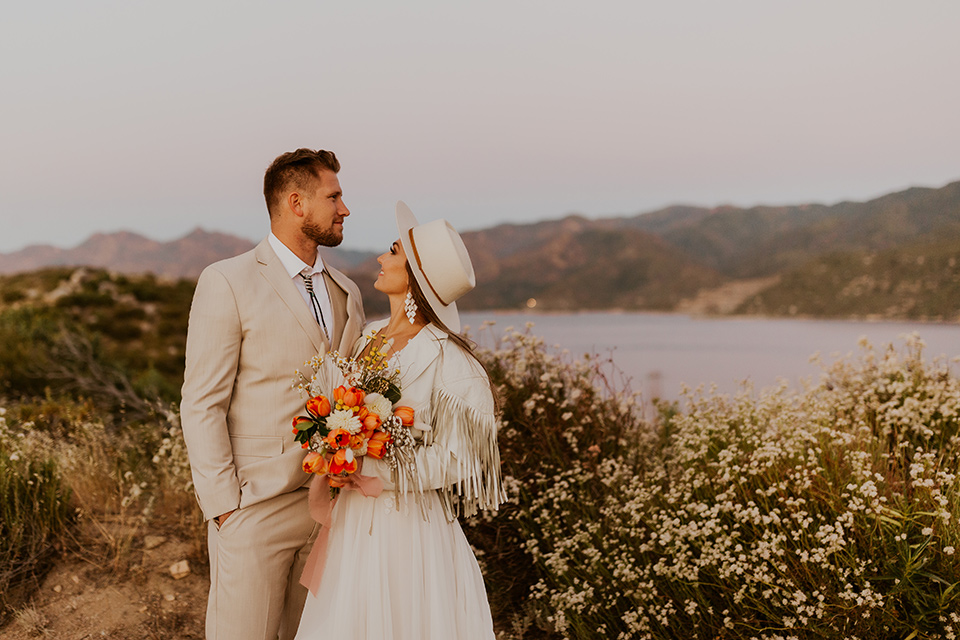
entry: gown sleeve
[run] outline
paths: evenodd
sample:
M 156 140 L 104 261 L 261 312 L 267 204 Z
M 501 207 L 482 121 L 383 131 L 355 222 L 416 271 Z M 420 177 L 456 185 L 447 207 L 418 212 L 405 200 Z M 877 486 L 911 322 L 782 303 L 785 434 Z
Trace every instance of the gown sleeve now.
M 479 510 L 496 511 L 506 498 L 500 478 L 500 461 L 497 439 L 498 422 L 488 380 L 483 370 L 464 353 L 451 354 L 451 349 L 462 350 L 454 345 L 448 345 L 431 393 L 429 425 L 421 424 L 423 436 L 414 449 L 412 464 L 394 473 L 384 460 L 365 459 L 362 474 L 379 476 L 385 489 L 406 492 L 438 491 L 448 520 L 460 515 L 469 517 Z M 403 472 L 406 478 L 398 477 Z

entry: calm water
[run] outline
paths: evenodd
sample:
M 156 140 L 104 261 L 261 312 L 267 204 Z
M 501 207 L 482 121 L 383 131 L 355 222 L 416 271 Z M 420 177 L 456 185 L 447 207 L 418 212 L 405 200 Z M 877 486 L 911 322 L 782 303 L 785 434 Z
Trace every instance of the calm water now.
M 560 349 L 568 349 L 574 358 L 588 352 L 611 357 L 617 367 L 631 379 L 632 388 L 641 390 L 646 398 L 657 396 L 676 400 L 682 383 L 692 386 L 715 383 L 721 392 L 733 393 L 748 379 L 758 389 L 775 385 L 780 377 L 796 385 L 801 378 L 817 378 L 821 368 L 810 362 L 810 356 L 818 352 L 827 363 L 842 355 L 858 352 L 858 339 L 864 335 L 876 346 L 889 344 L 903 345 L 902 335 L 916 331 L 926 343 L 925 353 L 928 359 L 941 355 L 952 357 L 960 355 L 960 325 L 899 322 L 872 322 L 739 318 L 705 319 L 672 314 L 620 313 L 543 314 L 526 313 L 463 313 L 463 323 L 473 328 L 472 335 L 487 345 L 493 340 L 490 329 L 477 337 L 477 330 L 485 320 L 495 321 L 493 332 L 499 337 L 508 326 L 523 330 L 527 322 L 535 323 L 532 331 Z

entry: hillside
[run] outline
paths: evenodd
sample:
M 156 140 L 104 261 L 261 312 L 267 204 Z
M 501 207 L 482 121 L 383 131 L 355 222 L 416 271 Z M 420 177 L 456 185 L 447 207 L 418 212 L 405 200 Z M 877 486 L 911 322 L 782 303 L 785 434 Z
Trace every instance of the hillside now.
M 577 217 L 571 217 L 561 220 L 525 225 L 501 225 L 487 230 L 463 233 L 463 239 L 474 262 L 478 286 L 458 303 L 460 308 L 473 310 L 526 308 L 533 305 L 537 310 L 566 311 L 589 309 L 630 309 L 671 310 L 685 297 L 694 295 L 701 289 L 718 285 L 726 279 L 715 271 L 692 262 L 679 250 L 652 234 L 633 229 L 617 230 L 607 229 L 603 224 Z M 360 288 L 368 308 L 379 314 L 387 310 L 386 300 L 372 287 L 378 268 L 374 259 L 348 271 Z
M 460 302 L 462 309 L 535 309 L 562 311 L 610 309 L 728 313 L 799 314 L 830 317 L 955 318 L 960 314 L 960 298 L 948 295 L 953 277 L 950 266 L 936 272 L 911 266 L 928 254 L 932 263 L 960 252 L 960 181 L 938 189 L 913 188 L 864 202 L 745 208 L 676 206 L 631 217 L 591 220 L 578 216 L 527 224 L 505 224 L 462 234 L 477 271 L 478 287 Z M 53 265 L 91 265 L 122 273 L 151 273 L 174 278 L 193 278 L 209 263 L 250 249 L 251 241 L 199 229 L 179 240 L 162 244 L 132 233 L 98 234 L 72 250 L 36 246 L 0 257 L 0 273 L 21 272 Z M 325 250 L 325 260 L 351 275 L 363 292 L 368 313 L 383 314 L 387 303 L 372 287 L 379 268 L 373 252 L 336 249 Z M 867 282 L 881 263 L 886 270 L 866 294 L 858 283 Z
M 960 260 L 958 254 L 960 239 L 955 237 L 932 242 L 925 242 L 877 252 L 853 251 L 826 255 L 783 273 L 777 282 L 748 299 L 735 309 L 736 313 L 772 315 L 796 315 L 825 318 L 912 319 L 960 322 Z
M 824 254 L 851 251 L 879 251 L 947 236 L 960 238 L 960 180 L 938 189 L 912 188 L 862 203 L 844 202 L 830 206 L 815 204 L 779 207 L 760 206 L 746 209 L 731 207 L 708 209 L 689 207 L 674 207 L 625 219 L 606 220 L 612 226 L 645 230 L 655 234 L 682 250 L 693 260 L 733 278 L 768 276 L 799 265 Z
M 181 238 L 167 242 L 159 242 L 135 233 L 125 231 L 109 234 L 95 234 L 76 247 L 64 249 L 46 245 L 31 246 L 12 253 L 0 254 L 0 274 L 22 273 L 49 267 L 70 266 L 83 266 L 106 269 L 127 274 L 151 273 L 166 278 L 196 278 L 205 266 L 217 261 L 243 253 L 255 247 L 252 241 L 225 233 L 211 232 L 198 228 Z M 325 259 L 337 268 L 348 269 L 368 259 L 371 252 L 331 249 L 325 252 Z

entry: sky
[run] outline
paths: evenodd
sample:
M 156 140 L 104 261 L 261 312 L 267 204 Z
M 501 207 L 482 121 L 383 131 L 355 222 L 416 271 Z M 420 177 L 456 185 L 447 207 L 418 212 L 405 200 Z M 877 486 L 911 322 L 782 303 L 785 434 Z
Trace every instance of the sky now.
M 346 222 L 344 248 L 380 250 L 395 238 L 394 203 L 402 198 L 423 221 L 444 217 L 460 230 L 559 218 L 574 212 L 591 218 L 632 215 L 673 204 L 750 206 L 868 199 L 912 186 L 938 187 L 960 178 L 960 37 L 960 3 L 940 1 L 836 0 L 510 1 L 306 2 L 53 0 L 10 4 L 0 27 L 0 253 L 39 243 L 71 248 L 95 232 L 134 231 L 162 241 L 178 238 L 199 227 L 258 240 L 269 230 L 262 194 L 262 173 L 276 155 L 300 147 L 332 149 L 341 161 L 340 180 L 351 215 Z

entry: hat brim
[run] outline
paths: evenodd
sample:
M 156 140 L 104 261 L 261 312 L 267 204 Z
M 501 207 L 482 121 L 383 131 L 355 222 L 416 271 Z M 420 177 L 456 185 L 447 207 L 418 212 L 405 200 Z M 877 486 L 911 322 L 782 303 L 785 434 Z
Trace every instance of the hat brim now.
M 398 201 L 396 207 L 396 217 L 399 236 L 399 240 L 418 285 L 425 298 L 441 322 L 452 332 L 459 333 L 460 329 L 460 319 L 458 309 L 455 301 L 445 305 L 434 293 L 417 261 L 411 240 L 410 231 L 419 224 L 414 214 L 404 202 Z

